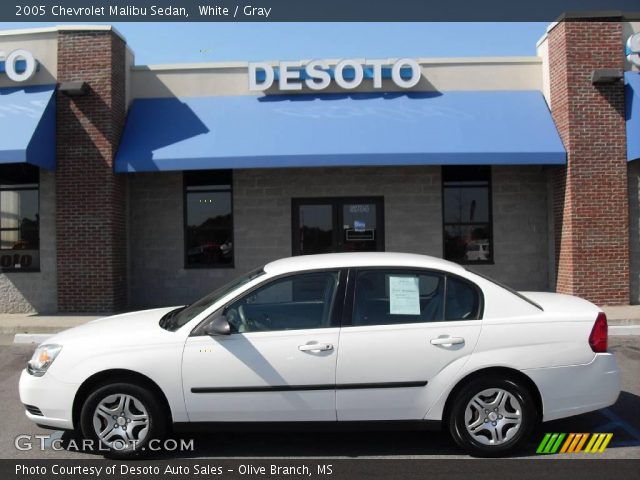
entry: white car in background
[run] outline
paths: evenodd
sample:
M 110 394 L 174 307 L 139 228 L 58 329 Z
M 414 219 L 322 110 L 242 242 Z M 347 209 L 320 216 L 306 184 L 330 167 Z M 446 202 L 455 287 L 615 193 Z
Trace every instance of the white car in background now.
M 522 446 L 536 423 L 571 416 L 613 405 L 620 391 L 620 374 L 613 355 L 607 352 L 607 322 L 604 313 L 584 299 L 552 293 L 517 293 L 453 263 L 422 255 L 387 253 L 348 253 L 296 257 L 275 261 L 240 278 L 186 307 L 163 308 L 112 316 L 59 333 L 39 347 L 20 378 L 20 396 L 29 419 L 45 427 L 77 430 L 117 458 L 138 454 L 152 438 L 161 438 L 172 428 L 190 428 L 203 423 L 215 428 L 238 422 L 261 424 L 311 422 L 327 425 L 351 422 L 356 429 L 363 422 L 409 422 L 424 426 L 441 425 L 463 449 L 476 456 L 500 456 Z
M 489 260 L 490 256 L 490 246 L 488 241 L 471 241 L 467 246 L 467 250 L 465 256 L 467 261 L 484 261 Z

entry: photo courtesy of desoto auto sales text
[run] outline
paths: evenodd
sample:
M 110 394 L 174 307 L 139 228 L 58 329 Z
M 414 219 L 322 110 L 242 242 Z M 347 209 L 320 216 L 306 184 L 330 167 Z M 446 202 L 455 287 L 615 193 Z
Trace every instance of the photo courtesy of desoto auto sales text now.
M 636 478 L 640 469 L 640 7 L 638 0 L 410 1 L 216 0 L 18 0 L 0 4 L 0 478 L 10 480 L 142 479 L 275 480 L 418 480 L 483 478 L 621 480 Z

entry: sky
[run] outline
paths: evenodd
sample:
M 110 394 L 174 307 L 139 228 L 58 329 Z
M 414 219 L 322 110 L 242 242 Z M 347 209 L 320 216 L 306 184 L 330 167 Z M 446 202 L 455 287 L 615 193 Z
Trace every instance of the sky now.
M 123 23 L 112 23 L 126 39 L 135 54 L 137 64 L 189 63 L 225 61 L 254 61 L 326 58 L 450 57 L 505 56 L 535 55 L 535 44 L 545 31 L 547 23 L 309 23 Z M 0 23 L 0 30 L 48 26 L 56 25 L 52 23 Z

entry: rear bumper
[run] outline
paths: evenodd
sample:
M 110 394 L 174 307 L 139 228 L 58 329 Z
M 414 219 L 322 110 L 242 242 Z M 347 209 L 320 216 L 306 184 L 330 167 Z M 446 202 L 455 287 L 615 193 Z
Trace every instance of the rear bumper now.
M 608 407 L 616 402 L 621 388 L 619 369 L 613 353 L 597 353 L 590 364 L 523 370 L 535 382 L 541 394 L 543 406 L 543 422 L 580 414 Z
M 33 406 L 40 410 L 43 415 L 38 415 L 25 411 L 26 416 L 36 424 L 56 429 L 73 429 L 72 411 L 73 401 L 79 385 L 59 381 L 48 372 L 39 378 L 31 375 L 24 369 L 20 377 L 19 388 L 20 399 L 23 404 Z

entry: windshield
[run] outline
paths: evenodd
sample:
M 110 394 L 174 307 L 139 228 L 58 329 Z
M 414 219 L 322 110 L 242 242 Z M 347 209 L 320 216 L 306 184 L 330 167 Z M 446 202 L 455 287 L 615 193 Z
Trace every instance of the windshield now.
M 160 326 L 166 330 L 175 331 L 184 325 L 210 307 L 220 299 L 232 291 L 246 284 L 265 273 L 263 269 L 259 268 L 248 273 L 228 283 L 197 301 L 190 305 L 185 307 L 180 307 L 169 312 L 160 321 Z

